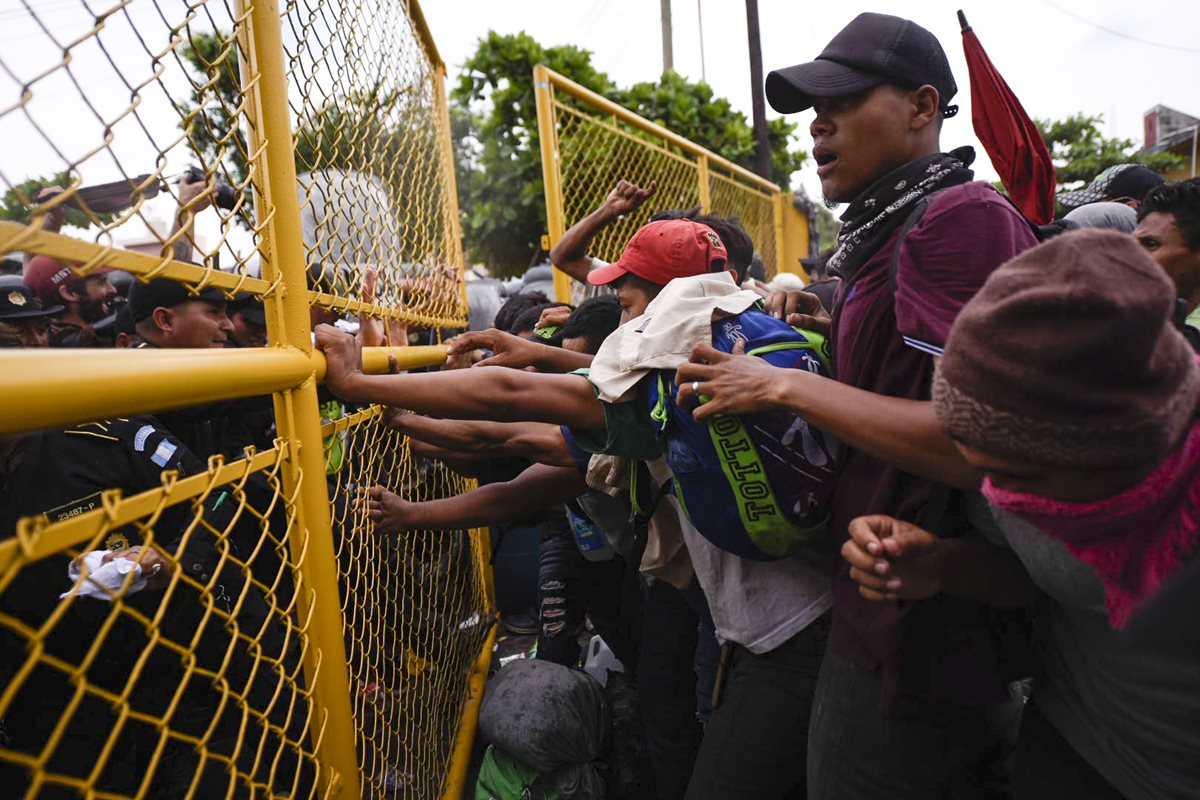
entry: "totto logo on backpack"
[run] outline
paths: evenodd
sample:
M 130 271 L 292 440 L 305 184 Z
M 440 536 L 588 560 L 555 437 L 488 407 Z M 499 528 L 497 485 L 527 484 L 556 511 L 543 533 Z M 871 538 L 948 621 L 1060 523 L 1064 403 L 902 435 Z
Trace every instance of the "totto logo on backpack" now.
M 690 411 L 677 406 L 673 371 L 659 371 L 650 377 L 651 416 L 665 444 L 667 460 L 675 479 L 674 491 L 694 527 L 714 545 L 740 556 L 758 560 L 778 559 L 804 548 L 825 546 L 829 504 L 833 483 L 833 441 L 796 415 L 785 411 L 741 416 L 717 416 L 706 422 L 696 422 Z M 744 341 L 747 355 L 762 358 L 777 367 L 801 369 L 828 376 L 828 355 L 824 336 L 793 328 L 758 309 L 714 321 L 712 328 L 713 347 L 731 353 L 737 341 Z

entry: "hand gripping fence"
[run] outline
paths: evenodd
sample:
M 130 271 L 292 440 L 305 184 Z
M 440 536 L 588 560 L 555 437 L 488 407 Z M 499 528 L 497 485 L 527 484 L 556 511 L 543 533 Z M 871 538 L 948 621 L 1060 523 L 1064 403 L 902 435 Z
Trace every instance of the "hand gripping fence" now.
M 808 251 L 807 218 L 793 206 L 790 195 L 775 184 L 642 117 L 540 64 L 533 68 L 550 246 L 556 245 L 568 228 L 599 206 L 618 181 L 624 179 L 644 187 L 657 180 L 657 192 L 647 203 L 654 208 L 618 219 L 602 231 L 593 242 L 590 255 L 609 262 L 615 261 L 634 232 L 657 210 L 700 207 L 702 212 L 738 217 L 754 243 L 768 280 L 779 272 L 804 273 L 799 261 Z M 565 302 L 582 295 L 583 286 L 573 286 L 569 275 L 555 270 L 556 299 Z
M 22 348 L 22 326 L 0 322 L 0 387 L 6 411 L 0 420 L 0 781 L 6 798 L 425 798 L 460 795 L 494 629 L 487 532 L 478 530 L 376 535 L 367 519 L 361 495 L 376 483 L 417 501 L 462 493 L 469 483 L 436 463 L 413 456 L 380 407 L 344 405 L 323 388 L 324 358 L 312 348 L 311 323 L 340 316 L 360 325 L 366 370 L 417 369 L 442 363 L 445 331 L 466 326 L 465 290 L 443 65 L 415 0 L 22 0 L 0 8 L 0 191 L 0 255 L 18 263 L 51 259 L 70 270 L 57 278 L 72 291 L 163 277 L 197 294 L 263 304 L 267 346 L 201 349 Z M 97 338 L 121 336 L 121 315 L 92 323 Z M 0 277 L 0 301 L 21 306 L 26 296 Z

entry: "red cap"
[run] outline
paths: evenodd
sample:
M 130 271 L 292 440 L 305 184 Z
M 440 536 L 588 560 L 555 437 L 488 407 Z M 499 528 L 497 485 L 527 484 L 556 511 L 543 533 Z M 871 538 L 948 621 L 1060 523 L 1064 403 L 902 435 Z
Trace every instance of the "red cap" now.
M 706 225 L 685 219 L 650 222 L 634 233 L 618 261 L 588 272 L 588 282 L 594 285 L 605 285 L 631 273 L 657 285 L 664 286 L 675 278 L 694 276 L 724 269 L 728 259 L 726 248 L 717 234 Z
M 25 267 L 23 274 L 24 284 L 34 292 L 45 305 L 61 305 L 62 301 L 58 288 L 66 282 L 76 277 L 74 272 L 61 262 L 48 256 L 39 254 L 34 256 Z M 114 271 L 112 267 L 96 267 L 88 275 L 100 275 Z

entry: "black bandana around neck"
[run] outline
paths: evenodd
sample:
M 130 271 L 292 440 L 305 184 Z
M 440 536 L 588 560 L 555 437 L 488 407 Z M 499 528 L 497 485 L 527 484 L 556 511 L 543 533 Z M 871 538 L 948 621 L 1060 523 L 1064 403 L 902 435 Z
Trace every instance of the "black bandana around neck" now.
M 851 279 L 861 266 L 878 251 L 907 217 L 913 204 L 937 190 L 968 182 L 973 179 L 973 171 L 968 168 L 975 159 L 974 148 L 965 146 L 912 161 L 883 176 L 861 194 L 847 209 L 841 218 L 842 226 L 838 236 L 836 249 L 827 262 L 827 271 L 844 279 Z

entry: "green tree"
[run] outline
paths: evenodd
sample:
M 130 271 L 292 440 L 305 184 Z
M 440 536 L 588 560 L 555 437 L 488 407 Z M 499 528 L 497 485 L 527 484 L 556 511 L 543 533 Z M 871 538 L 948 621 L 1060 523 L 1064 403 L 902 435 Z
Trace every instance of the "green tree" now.
M 1089 182 L 1105 169 L 1118 164 L 1129 163 L 1142 164 L 1160 173 L 1180 166 L 1183 160 L 1171 153 L 1144 153 L 1136 150 L 1133 140 L 1106 137 L 1100 132 L 1103 115 L 1087 115 L 1081 112 L 1062 120 L 1035 120 L 1036 124 L 1048 146 L 1055 164 L 1059 192 L 1074 189 Z
M 248 187 L 249 165 L 248 160 L 249 146 L 241 126 L 239 111 L 242 105 L 240 72 L 235 42 L 227 32 L 218 31 L 211 33 L 190 33 L 181 53 L 194 72 L 194 81 L 188 102 L 175 104 L 181 118 L 180 127 L 186 132 L 193 151 L 206 167 L 221 165 L 239 185 Z
M 463 233 L 471 260 L 483 262 L 500 275 L 517 274 L 542 257 L 541 236 L 547 230 L 532 70 L 538 62 L 740 165 L 753 169 L 754 155 L 753 131 L 744 114 L 733 111 L 728 100 L 716 97 L 706 83 L 692 83 L 670 71 L 658 81 L 639 83 L 624 91 L 591 65 L 591 52 L 574 46 L 543 47 L 527 34 L 502 35 L 490 31 L 466 63 L 451 96 Z M 769 131 L 773 148 L 773 180 L 787 187 L 789 175 L 801 166 L 807 154 L 792 151 L 788 145 L 796 126 L 781 119 L 771 121 Z
M 819 203 L 814 204 L 816 215 L 816 227 L 819 239 L 819 249 L 823 251 L 836 246 L 837 242 L 837 236 L 841 228 L 841 223 L 828 208 Z
M 593 68 L 589 52 L 574 46 L 543 47 L 527 34 L 501 35 L 490 31 L 464 65 L 452 93 L 457 178 L 464 239 L 472 261 L 482 261 L 499 274 L 519 274 L 541 255 L 540 239 L 546 228 L 544 199 L 532 69 L 539 62 L 597 92 L 608 96 L 616 89 L 609 77 Z
M 753 171 L 755 158 L 755 145 L 753 127 L 742 112 L 734 111 L 729 100 L 715 96 L 708 83 L 691 83 L 673 70 L 664 74 L 658 82 L 640 82 L 613 98 L 636 113 L 717 153 L 728 160 Z M 772 175 L 768 178 L 785 189 L 789 187 L 791 174 L 800 168 L 807 157 L 806 152 L 789 150 L 791 139 L 798 125 L 781 118 L 768 121 L 768 135 L 772 150 Z

